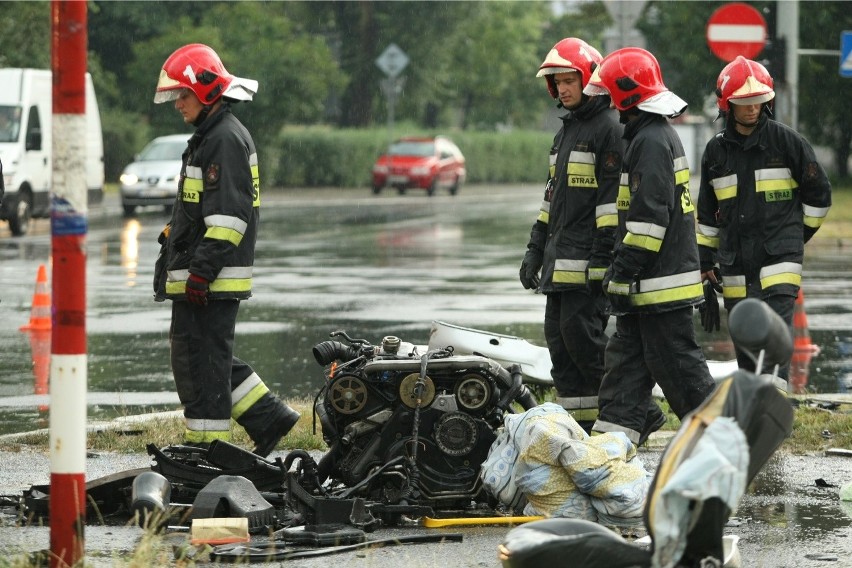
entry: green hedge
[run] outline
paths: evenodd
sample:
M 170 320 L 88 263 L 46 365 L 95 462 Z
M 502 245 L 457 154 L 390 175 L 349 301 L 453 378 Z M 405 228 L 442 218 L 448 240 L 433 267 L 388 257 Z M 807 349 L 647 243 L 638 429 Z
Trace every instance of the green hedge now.
M 266 150 L 263 163 L 272 165 L 263 168 L 264 183 L 276 187 L 370 187 L 372 166 L 376 159 L 387 147 L 391 139 L 387 129 L 335 129 L 316 127 L 284 129 L 275 148 Z M 538 131 L 484 132 L 465 132 L 444 133 L 458 145 L 467 159 L 468 183 L 543 182 L 546 178 L 548 163 L 548 153 L 554 133 Z M 413 129 L 398 129 L 395 136 L 432 134 L 436 133 Z

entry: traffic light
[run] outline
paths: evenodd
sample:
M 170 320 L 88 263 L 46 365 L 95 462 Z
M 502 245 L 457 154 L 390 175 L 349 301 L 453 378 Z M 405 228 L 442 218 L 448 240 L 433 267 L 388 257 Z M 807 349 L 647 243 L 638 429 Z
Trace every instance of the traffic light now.
M 786 79 L 786 38 L 776 38 L 767 41 L 763 51 L 760 56 L 759 62 L 765 66 L 772 77 L 776 85 L 783 85 Z

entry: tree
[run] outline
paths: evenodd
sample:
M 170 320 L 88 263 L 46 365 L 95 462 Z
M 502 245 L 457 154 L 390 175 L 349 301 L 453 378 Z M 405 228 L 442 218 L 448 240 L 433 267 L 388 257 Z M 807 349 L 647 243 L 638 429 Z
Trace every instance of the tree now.
M 50 69 L 50 39 L 51 35 L 50 8 L 50 2 L 0 2 L 0 67 L 29 67 L 45 69 Z
M 852 109 L 849 102 L 852 97 L 852 79 L 839 76 L 839 59 L 833 56 L 802 55 L 799 61 L 799 116 L 802 129 L 814 143 L 828 146 L 832 149 L 835 169 L 841 178 L 848 179 L 850 175 L 848 165 L 852 143 Z M 837 50 L 841 31 L 850 29 L 849 3 L 842 1 L 824 1 L 819 3 L 818 10 L 806 5 L 800 9 L 800 47 L 810 49 Z

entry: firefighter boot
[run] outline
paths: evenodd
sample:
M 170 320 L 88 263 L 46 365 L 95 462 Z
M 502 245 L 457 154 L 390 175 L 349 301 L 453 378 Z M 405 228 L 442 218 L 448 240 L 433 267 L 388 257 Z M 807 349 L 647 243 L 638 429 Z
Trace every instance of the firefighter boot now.
M 299 413 L 285 404 L 261 383 L 257 389 L 263 393 L 260 397 L 246 408 L 236 405 L 232 410 L 232 417 L 239 425 L 243 427 L 255 445 L 254 453 L 265 458 L 275 447 L 280 440 L 289 432 L 299 419 Z M 248 397 L 244 396 L 241 401 Z
M 296 411 L 276 398 L 278 405 L 270 419 L 267 423 L 269 425 L 257 434 L 249 433 L 255 443 L 254 454 L 265 458 L 273 451 L 280 440 L 293 428 L 300 418 L 300 414 Z
M 667 419 L 657 403 L 652 401 L 647 411 L 645 424 L 638 440 L 637 447 L 642 446 L 647 440 L 652 433 L 658 430 L 666 423 Z

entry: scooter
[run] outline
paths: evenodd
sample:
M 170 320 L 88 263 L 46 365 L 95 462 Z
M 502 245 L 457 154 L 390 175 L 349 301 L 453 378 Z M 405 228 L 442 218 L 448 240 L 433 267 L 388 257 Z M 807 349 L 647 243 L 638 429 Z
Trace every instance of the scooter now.
M 650 488 L 642 518 L 648 533 L 645 542 L 629 541 L 604 526 L 585 520 L 557 518 L 531 522 L 510 530 L 498 550 L 503 568 L 528 568 L 560 564 L 569 557 L 574 565 L 586 568 L 622 568 L 660 566 L 686 567 L 723 566 L 734 568 L 741 565 L 735 537 L 723 536 L 725 523 L 757 473 L 792 431 L 794 411 L 777 376 L 777 369 L 793 355 L 792 335 L 781 318 L 760 300 L 746 299 L 736 305 L 729 315 L 729 329 L 734 345 L 754 359 L 756 371 L 737 370 L 717 383 L 717 387 L 702 405 L 684 418 L 680 428 L 665 450 Z

